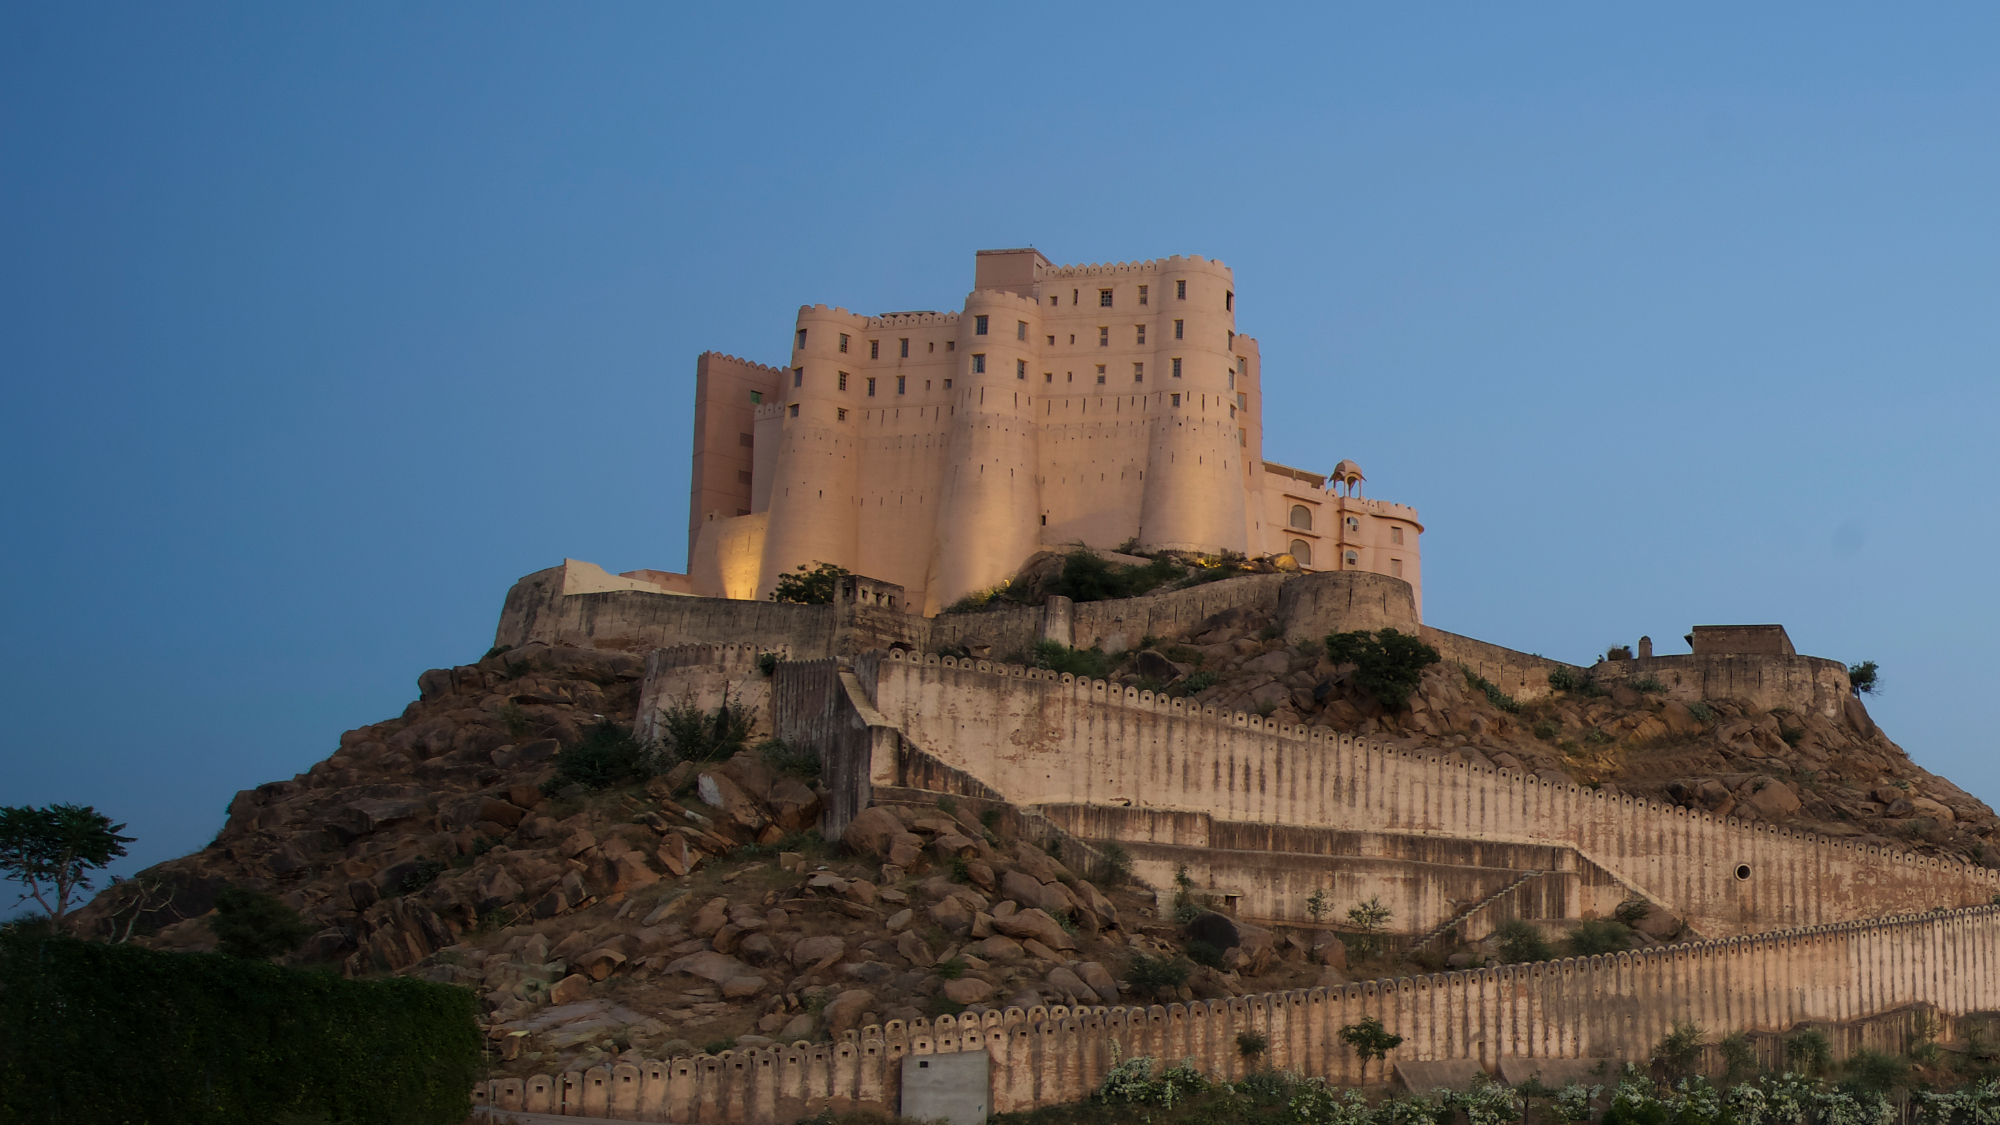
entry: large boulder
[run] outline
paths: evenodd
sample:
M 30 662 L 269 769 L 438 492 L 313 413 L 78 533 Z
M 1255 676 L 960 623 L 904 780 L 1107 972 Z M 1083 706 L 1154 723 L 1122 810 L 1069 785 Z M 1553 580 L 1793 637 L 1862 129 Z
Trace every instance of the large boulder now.
M 967 1005 L 985 1002 L 993 996 L 996 988 L 993 984 L 975 977 L 962 977 L 944 982 L 941 991 L 945 997 L 959 1004 Z
M 1775 818 L 1790 815 L 1801 807 L 1802 802 L 1787 784 L 1774 778 L 1759 779 L 1754 790 L 1748 795 L 1746 802 L 1767 817 Z
M 832 957 L 837 957 L 845 953 L 845 942 L 841 937 L 832 935 L 803 938 L 793 946 L 790 956 L 795 967 L 806 968 Z
M 1237 924 L 1224 915 L 1208 910 L 1196 916 L 1186 927 L 1184 932 L 1188 940 L 1205 942 L 1219 951 L 1225 951 L 1241 944 Z
M 704 803 L 721 810 L 720 820 L 735 824 L 752 833 L 758 832 L 771 822 L 760 803 L 731 775 L 721 770 L 713 770 L 701 773 L 697 781 L 697 792 Z
M 1100 962 L 1082 962 L 1075 967 L 1075 975 L 1098 996 L 1104 1004 L 1117 1004 L 1120 996 L 1118 988 L 1110 973 Z
M 858 1027 L 862 1018 L 874 1002 L 872 994 L 864 990 L 849 990 L 841 993 L 828 1003 L 821 1014 L 827 1031 L 835 1036 Z
M 668 963 L 664 970 L 669 973 L 686 973 L 719 984 L 730 980 L 757 975 L 752 969 L 733 957 L 710 951 L 703 951 L 686 955 Z
M 1007 936 L 1019 939 L 1033 939 L 1053 950 L 1071 950 L 1076 948 L 1076 942 L 1050 915 L 1038 908 L 1026 908 L 1002 918 L 995 918 L 992 924 L 994 929 Z
M 888 809 L 881 806 L 873 806 L 858 813 L 842 833 L 841 840 L 851 849 L 861 855 L 876 858 L 886 857 L 895 838 L 905 835 L 905 825 Z

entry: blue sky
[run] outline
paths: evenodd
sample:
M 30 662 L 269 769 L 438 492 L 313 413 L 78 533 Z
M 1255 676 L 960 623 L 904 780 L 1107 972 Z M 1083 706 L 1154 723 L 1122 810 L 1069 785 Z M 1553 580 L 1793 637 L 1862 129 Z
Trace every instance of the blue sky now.
M 1692 623 L 1782 621 L 1803 652 L 1883 665 L 1877 716 L 1920 763 L 2000 801 L 1986 702 L 1999 617 L 1991 459 L 2000 299 L 2000 9 L 1975 5 L 1555 5 L 880 7 L 709 5 L 35 5 L 6 2 L 0 25 L 0 470 L 0 641 L 0 803 L 90 802 L 132 825 L 133 869 L 204 845 L 235 790 L 307 769 L 349 728 L 399 713 L 423 669 L 478 658 L 512 580 L 571 555 L 617 569 L 683 567 L 693 357 L 707 347 L 780 363 L 796 306 L 821 301 L 866 311 L 957 306 L 977 248 L 1034 244 L 1060 263 L 1206 254 L 1236 268 L 1240 328 L 1260 338 L 1271 402 L 1267 456 L 1311 468 L 1356 458 L 1376 495 L 1421 509 L 1428 620 L 1443 628 L 1573 661 L 1649 632 L 1667 653 Z

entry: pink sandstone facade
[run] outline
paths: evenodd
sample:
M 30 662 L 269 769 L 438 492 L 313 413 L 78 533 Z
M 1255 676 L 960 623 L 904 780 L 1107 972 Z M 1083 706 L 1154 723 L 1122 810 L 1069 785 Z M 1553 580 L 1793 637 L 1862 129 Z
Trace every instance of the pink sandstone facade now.
M 1196 256 L 1102 265 L 1057 266 L 1033 249 L 979 251 L 972 291 L 959 311 L 861 315 L 819 304 L 799 309 L 787 364 L 770 367 L 710 352 L 698 358 L 687 577 L 637 571 L 627 575 L 665 591 L 735 599 L 766 599 L 782 573 L 825 561 L 905 588 L 909 610 L 931 615 L 964 595 L 1000 585 L 1036 552 L 1074 545 L 1292 556 L 1308 571 L 1359 570 L 1409 581 L 1421 609 L 1420 523 L 1413 508 L 1359 497 L 1360 469 L 1344 461 L 1331 478 L 1263 460 L 1264 381 L 1257 341 L 1236 331 L 1236 285 L 1226 265 Z

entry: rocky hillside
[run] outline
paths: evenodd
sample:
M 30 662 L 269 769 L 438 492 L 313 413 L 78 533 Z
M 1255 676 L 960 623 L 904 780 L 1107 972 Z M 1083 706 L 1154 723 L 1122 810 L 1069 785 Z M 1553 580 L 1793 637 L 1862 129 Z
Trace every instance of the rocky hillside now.
M 1343 980 L 1344 948 L 1243 926 L 1231 928 L 1212 964 L 1130 981 L 1135 954 L 1178 959 L 1184 942 L 1176 927 L 1157 922 L 1151 892 L 1079 879 L 1061 862 L 1060 848 L 1027 841 L 1007 809 L 872 807 L 834 844 L 811 832 L 821 807 L 807 764 L 792 754 L 746 751 L 713 763 L 682 762 L 657 777 L 594 789 L 556 777 L 560 757 L 590 744 L 596 723 L 631 724 L 642 662 L 628 655 L 537 646 L 419 677 L 421 696 L 401 717 L 347 733 L 335 754 L 303 775 L 238 794 L 216 842 L 98 897 L 78 918 L 86 932 L 174 950 L 214 947 L 204 916 L 224 884 L 275 893 L 319 930 L 291 961 L 337 965 L 351 975 L 409 973 L 474 987 L 486 1001 L 497 1069 L 526 1073 L 769 1041 L 823 1038 L 862 1024 L 997 1004 L 1209 997 Z
M 474 987 L 486 1002 L 496 1067 L 519 1074 L 752 1043 L 826 1037 L 860 1024 L 990 1005 L 1228 995 L 1343 980 L 1348 949 L 1330 935 L 1225 925 L 1196 948 L 1147 889 L 1083 879 L 1064 865 L 1060 840 L 1035 841 L 1015 809 L 894 806 L 866 810 L 839 842 L 812 832 L 823 802 L 810 759 L 774 745 L 634 772 L 590 771 L 638 749 L 618 734 L 635 723 L 642 659 L 625 654 L 535 645 L 419 677 L 420 697 L 402 716 L 344 734 L 337 752 L 304 774 L 237 794 L 214 843 L 104 893 L 78 916 L 88 934 L 177 950 L 213 947 L 205 917 L 225 884 L 268 891 L 298 911 L 317 931 L 292 960 L 359 974 L 410 973 Z M 1581 781 L 1720 812 L 1983 861 L 1997 822 L 1988 806 L 1916 765 L 1853 704 L 1838 721 L 1714 700 L 1690 708 L 1641 691 L 1576 689 L 1519 707 L 1452 666 L 1431 665 L 1404 709 L 1387 710 L 1327 658 L 1322 638 L 1287 638 L 1257 613 L 1234 610 L 1120 656 L 1042 652 L 1042 658 L 1093 662 L 1121 682 L 1187 694 L 1204 703 L 1445 750 L 1470 761 Z M 1377 959 L 1351 969 L 1356 976 L 1405 972 L 1403 964 Z
M 1205 620 L 1185 638 L 1149 638 L 1145 650 L 1121 656 L 1110 672 L 1119 682 L 1186 694 L 1219 708 L 1264 714 L 1282 723 L 1323 725 L 1396 743 L 1444 749 L 1469 761 L 1627 792 L 1674 804 L 1980 863 L 2000 862 L 1999 820 L 1988 806 L 1952 783 L 1919 767 L 1872 722 L 1861 702 L 1852 699 L 1838 721 L 1815 714 L 1757 710 L 1735 700 L 1709 700 L 1695 707 L 1620 686 L 1604 692 L 1585 685 L 1522 705 L 1485 687 L 1454 664 L 1431 665 L 1405 708 L 1393 712 L 1352 684 L 1351 667 L 1333 665 L 1320 638 L 1286 638 L 1271 620 L 1249 610 L 1233 610 Z

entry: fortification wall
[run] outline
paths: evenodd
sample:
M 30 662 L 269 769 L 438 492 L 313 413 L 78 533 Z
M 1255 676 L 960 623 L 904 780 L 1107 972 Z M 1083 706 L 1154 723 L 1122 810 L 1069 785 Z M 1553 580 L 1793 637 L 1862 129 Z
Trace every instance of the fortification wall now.
M 1867 914 L 1964 906 L 1990 900 L 1996 872 L 1735 820 L 1405 750 L 1391 750 L 1323 728 L 1284 727 L 1238 712 L 1230 716 L 1138 691 L 1020 668 L 924 658 L 920 663 L 891 651 L 876 663 L 868 694 L 876 711 L 912 744 L 1023 804 L 1117 806 L 1199 812 L 1232 821 L 1566 845 L 1687 920 L 1698 933 L 1711 936 L 1848 920 Z M 895 764 L 877 760 L 870 772 L 882 784 L 896 777 Z
M 1733 653 L 1673 655 L 1630 660 L 1601 661 L 1591 668 L 1592 676 L 1603 687 L 1649 677 L 1658 680 L 1669 697 L 1686 702 L 1705 700 L 1739 700 L 1759 710 L 1787 709 L 1804 713 L 1810 711 L 1837 721 L 1841 716 L 1843 702 L 1853 694 L 1847 667 L 1834 660 L 1796 655 Z
M 687 645 L 658 649 L 647 654 L 634 730 L 643 741 L 660 737 L 659 712 L 686 703 L 707 712 L 719 707 L 726 698 L 750 709 L 758 718 L 759 733 L 774 731 L 771 682 L 758 667 L 758 656 L 773 650 L 760 645 Z M 788 649 L 775 649 L 780 657 L 790 658 Z
M 1424 625 L 1419 629 L 1423 640 L 1438 650 L 1443 663 L 1461 665 L 1494 684 L 1517 700 L 1525 702 L 1543 697 L 1553 693 L 1548 681 L 1549 674 L 1561 668 L 1581 671 L 1574 666 L 1536 655 L 1516 651 Z
M 1304 903 L 1322 889 L 1339 908 L 1377 896 L 1392 910 L 1394 931 L 1420 934 L 1447 922 L 1531 872 L 1546 873 L 1522 888 L 1515 908 L 1479 918 L 1466 937 L 1475 941 L 1505 917 L 1562 918 L 1609 915 L 1631 892 L 1616 877 L 1563 845 L 1519 843 L 1218 820 L 1202 813 L 1145 808 L 1062 805 L 1041 807 L 1042 814 L 1075 836 L 1088 840 L 1119 841 L 1132 858 L 1134 875 L 1149 886 L 1167 888 L 1183 865 L 1196 890 L 1238 916 L 1263 922 L 1308 922 Z
M 1937 1010 L 1946 1022 L 2000 1006 L 2000 908 L 1983 907 L 1865 922 L 1854 922 L 1611 955 L 1166 1006 L 1010 1009 L 866 1027 L 833 1043 L 792 1045 L 490 1082 L 475 1091 L 476 1105 L 659 1121 L 777 1125 L 823 1109 L 897 1111 L 901 1068 L 908 1057 L 982 1049 L 991 1056 L 992 1110 L 1002 1114 L 1080 1100 L 1099 1084 L 1117 1056 L 1189 1061 L 1214 1080 L 1239 1080 L 1253 1064 L 1349 1084 L 1383 1084 L 1397 1062 L 1474 1060 L 1490 1070 L 1520 1059 L 1644 1060 L 1677 1020 L 1691 1021 L 1711 1032 L 1781 1033 L 1801 1024 L 1870 1023 L 1887 1039 L 1900 1024 L 1885 1015 L 1922 1006 Z M 1371 1015 L 1404 1040 L 1387 1062 L 1356 1060 L 1338 1030 Z M 1241 1057 L 1235 1038 L 1243 1031 L 1264 1035 L 1268 1049 L 1255 1063 Z M 1908 1044 L 1884 1041 L 1869 1045 L 1898 1052 Z

